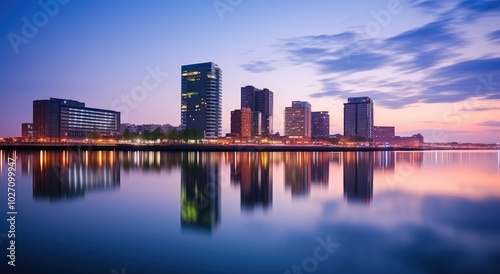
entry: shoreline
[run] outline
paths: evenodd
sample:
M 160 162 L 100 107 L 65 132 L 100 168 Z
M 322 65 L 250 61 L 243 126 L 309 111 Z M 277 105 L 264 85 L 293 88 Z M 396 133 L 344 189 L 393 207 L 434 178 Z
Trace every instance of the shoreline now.
M 170 151 L 174 152 L 189 151 L 218 152 L 272 152 L 294 152 L 298 151 L 323 152 L 365 151 L 422 151 L 445 150 L 462 150 L 466 151 L 471 150 L 499 150 L 499 148 L 420 148 L 366 147 L 348 147 L 326 146 L 317 146 L 309 145 L 305 146 L 297 145 L 288 145 L 284 146 L 276 145 L 99 145 L 77 144 L 0 144 L 0 150 L 73 150 L 92 151 L 90 150 L 103 151 Z

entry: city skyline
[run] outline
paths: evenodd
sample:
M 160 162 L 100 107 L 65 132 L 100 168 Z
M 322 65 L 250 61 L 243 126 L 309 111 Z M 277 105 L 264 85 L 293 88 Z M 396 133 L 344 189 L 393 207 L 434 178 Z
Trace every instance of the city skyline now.
M 32 37 L 23 36 L 22 31 L 26 21 L 33 23 L 33 15 L 45 9 L 37 3 L 18 3 L 6 1 L 1 4 L 5 19 L 0 29 L 3 39 L 0 45 L 2 101 L 10 102 L 0 112 L 5 117 L 13 117 L 1 123 L 0 137 L 20 137 L 21 123 L 30 122 L 32 100 L 54 97 L 83 101 L 96 108 L 117 110 L 123 113 L 122 123 L 151 123 L 179 125 L 181 118 L 177 107 L 181 102 L 179 65 L 211 61 L 220 65 L 224 71 L 222 133 L 230 132 L 230 111 L 239 108 L 240 87 L 248 85 L 267 87 L 275 93 L 273 131 L 283 134 L 284 110 L 294 99 L 311 102 L 312 111 L 330 111 L 330 133 L 343 133 L 342 103 L 348 97 L 369 96 L 377 103 L 374 125 L 395 125 L 398 135 L 410 135 L 420 132 L 431 142 L 498 142 L 500 138 L 499 78 L 500 64 L 498 45 L 500 34 L 494 23 L 500 10 L 494 2 L 482 4 L 465 1 L 428 2 L 416 1 L 366 1 L 362 3 L 332 3 L 320 1 L 314 5 L 298 1 L 280 2 L 244 1 L 221 14 L 210 1 L 198 4 L 157 2 L 149 6 L 138 3 L 101 3 L 97 9 L 84 3 L 70 2 L 58 5 L 58 10 L 48 14 L 46 25 L 39 22 Z M 211 32 L 200 31 L 194 36 L 188 30 L 201 23 Z M 14 46 L 10 34 L 21 36 L 29 42 Z M 182 20 L 188 9 L 194 20 L 185 24 L 173 24 Z M 267 22 L 248 21 L 257 14 L 273 19 Z M 197 50 L 202 41 L 207 41 L 203 50 Z M 84 14 L 90 14 L 94 20 L 85 20 Z M 299 22 L 289 19 L 299 17 L 306 19 Z M 190 44 L 182 41 L 201 41 Z M 95 27 L 103 31 L 95 34 Z M 259 38 L 247 40 L 250 35 Z M 304 14 L 306 6 L 311 11 Z

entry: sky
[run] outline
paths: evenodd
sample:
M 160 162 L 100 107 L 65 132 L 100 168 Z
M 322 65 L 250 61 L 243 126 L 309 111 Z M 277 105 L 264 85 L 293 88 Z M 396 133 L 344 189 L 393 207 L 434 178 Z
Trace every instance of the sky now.
M 223 70 L 223 134 L 230 131 L 230 111 L 240 107 L 240 88 L 247 85 L 271 89 L 274 93 L 274 131 L 283 134 L 283 111 L 293 100 L 310 101 L 313 111 L 330 111 L 330 134 L 343 133 L 343 104 L 348 97 L 369 96 L 374 100 L 376 126 L 395 126 L 397 135 L 406 136 L 421 132 L 427 142 L 500 142 L 500 1 L 442 0 L 361 0 L 357 1 L 295 0 L 266 1 L 262 0 L 132 1 L 91 1 L 61 0 L 19 1 L 5 0 L 0 2 L 0 137 L 21 136 L 21 122 L 32 122 L 32 101 L 54 97 L 82 101 L 89 107 L 118 110 L 122 113 L 122 123 L 180 125 L 181 65 L 213 61 Z

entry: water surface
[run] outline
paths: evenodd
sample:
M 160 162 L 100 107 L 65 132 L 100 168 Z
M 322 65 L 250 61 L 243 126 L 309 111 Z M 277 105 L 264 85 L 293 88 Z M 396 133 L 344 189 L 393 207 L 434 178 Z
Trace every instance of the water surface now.
M 7 157 L 17 157 L 17 174 L 16 273 L 313 273 L 491 273 L 500 272 L 500 151 L 356 152 L 183 152 L 38 151 L 32 152 L 0 151 L 0 197 L 7 197 Z M 7 243 L 6 234 L 0 234 L 2 253 L 6 253 Z M 4 255 L 2 269 L 9 269 Z M 2 198 L 3 208 L 7 208 L 7 200 Z M 8 230 L 4 221 L 2 232 Z

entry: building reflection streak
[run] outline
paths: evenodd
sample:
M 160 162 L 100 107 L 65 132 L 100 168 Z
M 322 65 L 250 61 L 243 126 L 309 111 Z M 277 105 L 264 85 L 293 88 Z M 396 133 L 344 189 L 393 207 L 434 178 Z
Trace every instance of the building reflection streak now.
M 228 156 L 230 164 L 230 171 L 231 183 L 240 185 L 240 192 L 241 210 L 253 211 L 256 208 L 261 208 L 267 210 L 272 207 L 273 185 L 273 177 L 272 164 L 273 154 L 270 152 L 236 152 Z
M 374 165 L 373 152 L 343 152 L 344 188 L 344 196 L 348 202 L 362 202 L 368 204 L 371 202 L 373 195 L 373 171 Z
M 120 187 L 120 167 L 116 160 L 114 151 L 97 152 L 65 151 L 40 151 L 39 157 L 33 157 L 33 198 L 41 200 L 47 199 L 51 201 L 67 200 L 79 197 L 83 197 L 87 191 L 96 190 L 115 189 Z
M 284 160 L 285 166 L 284 171 L 285 187 L 291 189 L 292 197 L 303 196 L 308 196 L 311 186 L 311 176 L 312 152 L 284 152 Z
M 329 171 L 330 153 L 326 152 L 312 152 L 311 173 L 311 182 L 314 184 L 318 184 L 322 186 L 327 186 L 329 182 Z
M 181 162 L 181 230 L 192 229 L 211 233 L 218 228 L 220 220 L 220 153 L 198 152 L 183 152 Z

